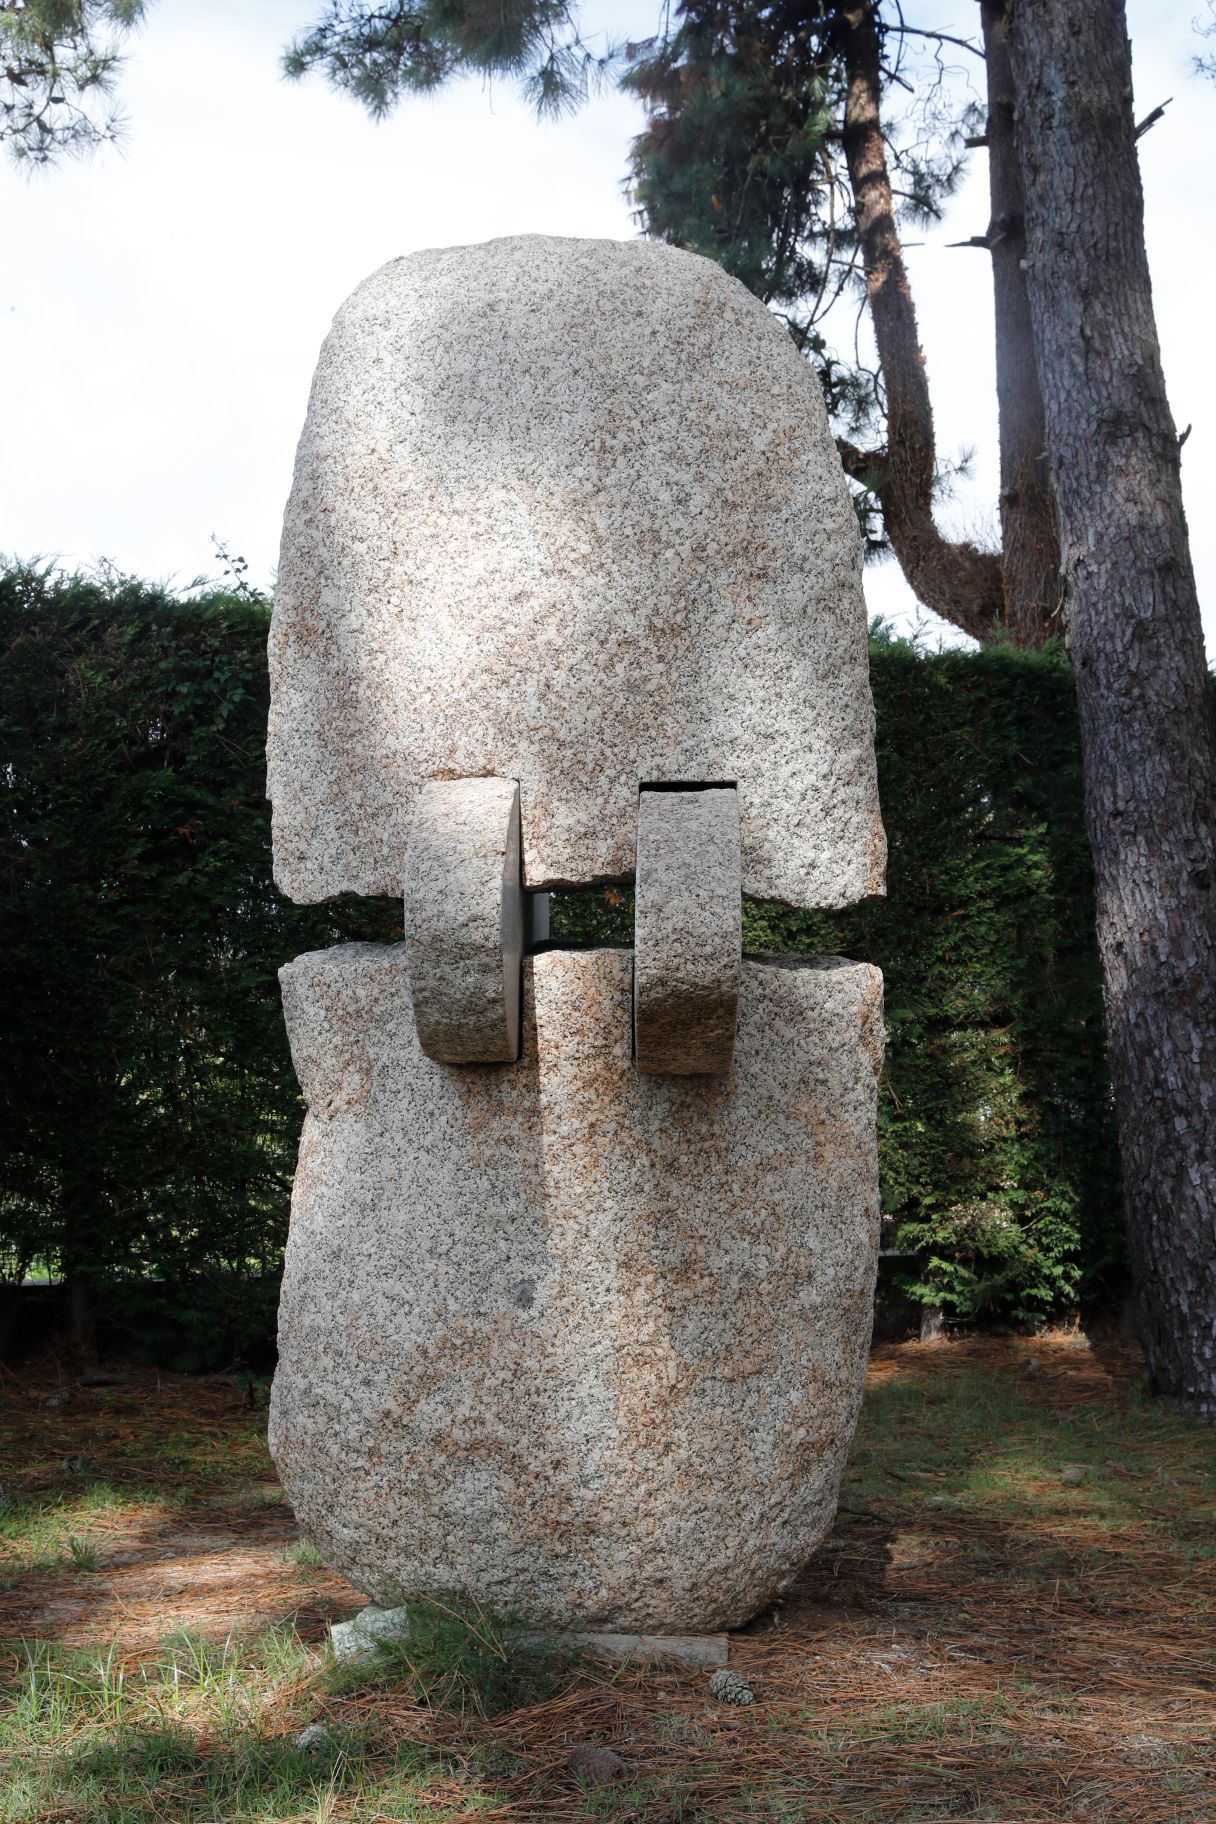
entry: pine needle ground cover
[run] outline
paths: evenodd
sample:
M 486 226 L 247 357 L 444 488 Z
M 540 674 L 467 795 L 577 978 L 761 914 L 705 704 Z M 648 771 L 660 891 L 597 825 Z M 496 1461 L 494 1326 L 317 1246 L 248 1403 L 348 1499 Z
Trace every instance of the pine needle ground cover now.
M 135 1373 L 113 1385 L 86 1387 L 47 1376 L 0 1380 L 0 1638 L 0 1819 L 9 1824 L 369 1824 L 383 1820 L 811 1820 L 897 1824 L 943 1818 L 1209 1824 L 1216 1806 L 1216 1434 L 1141 1399 L 1136 1351 L 1061 1333 L 1027 1342 L 996 1338 L 878 1348 L 836 1529 L 780 1604 L 733 1641 L 731 1661 L 755 1693 L 750 1707 L 714 1703 L 704 1674 L 673 1666 L 550 1660 L 519 1645 L 516 1628 L 453 1596 L 396 1657 L 367 1672 L 335 1669 L 325 1646 L 327 1620 L 352 1614 L 361 1600 L 300 1541 L 265 1452 L 263 1388 Z M 572 1747 L 610 1747 L 625 1766 L 598 1782 L 571 1767 Z

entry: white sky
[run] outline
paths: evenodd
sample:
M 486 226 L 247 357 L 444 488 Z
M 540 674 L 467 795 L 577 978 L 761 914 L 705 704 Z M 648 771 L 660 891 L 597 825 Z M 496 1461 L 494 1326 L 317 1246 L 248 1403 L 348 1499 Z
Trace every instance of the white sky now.
M 128 131 L 123 148 L 28 179 L 0 165 L 0 551 L 86 564 L 104 556 L 129 573 L 180 582 L 217 570 L 210 533 L 247 558 L 254 581 L 270 583 L 294 452 L 319 344 L 343 296 L 386 259 L 416 249 L 522 232 L 628 237 L 635 232 L 621 187 L 627 145 L 641 118 L 633 103 L 611 94 L 560 125 L 539 126 L 510 90 L 464 83 L 431 100 L 408 101 L 380 127 L 316 78 L 289 85 L 277 73 L 282 44 L 322 9 L 318 0 L 156 0 L 121 81 Z M 1205 351 L 1216 228 L 1216 88 L 1188 75 L 1199 0 L 1129 0 L 1139 114 L 1174 96 L 1165 118 L 1141 141 L 1150 255 L 1167 378 L 1178 425 L 1194 424 L 1182 466 L 1210 655 L 1216 655 L 1216 377 Z M 975 448 L 974 476 L 943 511 L 942 523 L 993 534 L 996 467 L 990 269 L 983 251 L 945 248 L 987 225 L 986 170 L 981 152 L 944 226 L 909 255 L 943 454 Z M 584 25 L 640 37 L 653 28 L 657 7 L 646 0 L 588 0 Z M 906 623 L 918 610 L 890 562 L 866 573 L 870 606 Z M 965 33 L 976 29 L 971 0 L 943 0 L 934 22 Z

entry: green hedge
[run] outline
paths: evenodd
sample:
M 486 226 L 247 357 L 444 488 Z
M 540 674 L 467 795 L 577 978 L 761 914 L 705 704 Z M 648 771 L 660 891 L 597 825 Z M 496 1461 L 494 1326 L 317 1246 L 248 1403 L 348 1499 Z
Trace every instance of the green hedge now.
M 284 1237 L 300 1107 L 284 1038 L 274 970 L 298 951 L 360 936 L 388 942 L 399 932 L 399 908 L 379 901 L 292 908 L 272 888 L 264 781 L 267 604 L 256 598 L 211 593 L 187 599 L 122 579 L 82 579 L 18 568 L 0 576 L 0 726 L 6 771 L 0 860 L 1 1030 L 0 1268 L 13 1280 L 38 1260 L 145 1312 L 155 1350 L 186 1363 L 214 1358 L 267 1328 Z M 744 923 L 747 948 L 833 951 L 880 963 L 886 973 L 889 1044 L 880 1108 L 887 1247 L 910 1252 L 903 1273 L 917 1297 L 960 1314 L 1036 1321 L 1112 1284 L 1122 1268 L 1119 1207 L 1070 672 L 1060 656 L 933 654 L 888 641 L 872 648 L 882 793 L 891 851 L 890 900 L 829 918 L 749 903 Z M 629 893 L 610 889 L 559 896 L 553 933 L 568 939 L 630 936 Z
M 264 782 L 267 604 L 217 594 L 181 601 L 158 589 L 120 580 L 86 581 L 19 569 L 0 576 L 0 745 L 6 770 L 0 860 L 0 1030 L 4 1035 L 0 1074 L 0 1263 L 11 1283 L 36 1260 L 107 1292 L 106 1307 L 138 1304 L 182 1366 L 213 1359 L 272 1325 L 300 1115 L 279 1009 L 275 968 L 291 954 L 365 932 L 377 913 L 386 936 L 393 921 L 380 907 L 293 908 L 273 890 Z M 152 1312 L 142 1281 L 159 1279 Z

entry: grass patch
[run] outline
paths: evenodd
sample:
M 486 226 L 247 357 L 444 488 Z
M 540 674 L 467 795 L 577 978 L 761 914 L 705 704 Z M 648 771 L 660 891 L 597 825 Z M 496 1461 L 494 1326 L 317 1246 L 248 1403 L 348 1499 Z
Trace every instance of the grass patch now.
M 343 1801 L 345 1815 L 424 1817 L 434 1780 L 450 1776 L 450 1757 L 410 1744 L 394 1750 L 377 1724 L 329 1723 L 319 1744 L 298 1746 L 298 1732 L 326 1700 L 324 1656 L 305 1647 L 291 1629 L 276 1628 L 245 1643 L 208 1641 L 184 1632 L 169 1638 L 155 1659 L 132 1666 L 116 1652 L 70 1653 L 31 1643 L 23 1648 L 0 1696 L 0 1759 L 5 1769 L 0 1815 L 3 1824 L 32 1824 L 46 1817 L 65 1815 L 82 1824 L 147 1824 L 171 1818 L 174 1824 L 248 1824 L 313 1815 L 324 1794 Z
M 70 1533 L 67 1538 L 68 1553 L 73 1568 L 79 1571 L 92 1572 L 97 1569 L 97 1549 L 89 1540 Z
M 503 1712 L 542 1702 L 554 1691 L 561 1675 L 553 1655 L 544 1650 L 534 1627 L 519 1617 L 494 1614 L 468 1593 L 457 1593 L 406 1604 L 409 1631 L 401 1638 L 381 1641 L 380 1681 L 406 1683 L 415 1701 L 430 1710 L 458 1717 L 491 1718 Z M 340 1688 L 367 1680 L 366 1668 L 334 1668 Z
M 21 1577 L 60 1571 L 66 1562 L 77 1571 L 97 1570 L 99 1545 L 135 1521 L 160 1520 L 165 1510 L 161 1503 L 115 1489 L 108 1481 L 97 1481 L 69 1489 L 57 1488 L 33 1496 L 11 1495 L 0 1507 L 0 1585 L 10 1585 Z
M 1051 1383 L 1023 1371 L 1000 1376 L 964 1366 L 948 1374 L 905 1372 L 871 1388 L 845 1480 L 847 1501 L 905 1504 L 914 1496 L 919 1510 L 935 1509 L 944 1523 L 969 1517 L 1009 1528 L 1032 1547 L 1019 1555 L 1022 1569 L 1031 1574 L 1039 1561 L 1050 1571 L 1058 1537 L 1082 1538 L 1090 1552 L 1134 1538 L 1178 1549 L 1180 1561 L 1210 1554 L 1216 1547 L 1216 1469 L 1211 1431 L 1157 1406 L 1139 1406 L 1130 1426 L 1126 1409 L 1050 1401 Z
M 320 1552 L 312 1542 L 301 1538 L 285 1549 L 284 1554 L 285 1561 L 305 1569 L 314 1569 L 323 1565 L 324 1561 Z

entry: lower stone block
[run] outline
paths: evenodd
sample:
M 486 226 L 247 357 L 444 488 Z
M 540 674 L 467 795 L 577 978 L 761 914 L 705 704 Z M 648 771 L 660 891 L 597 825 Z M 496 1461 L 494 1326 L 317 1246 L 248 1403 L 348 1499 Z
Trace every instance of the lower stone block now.
M 649 1077 L 633 1069 L 630 1040 L 631 958 L 627 951 L 545 952 L 525 967 L 523 1058 L 515 1068 L 447 1068 L 422 1054 L 413 1024 L 405 949 L 357 945 L 302 956 L 281 971 L 292 1054 L 308 1101 L 285 1267 L 270 1435 L 274 1457 L 303 1530 L 338 1570 L 388 1608 L 413 1595 L 461 1590 L 548 1628 L 699 1634 L 743 1624 L 790 1580 L 828 1529 L 862 1393 L 879 1235 L 874 1103 L 881 1048 L 881 975 L 871 967 L 830 960 L 745 960 L 733 1069 L 729 1077 Z

